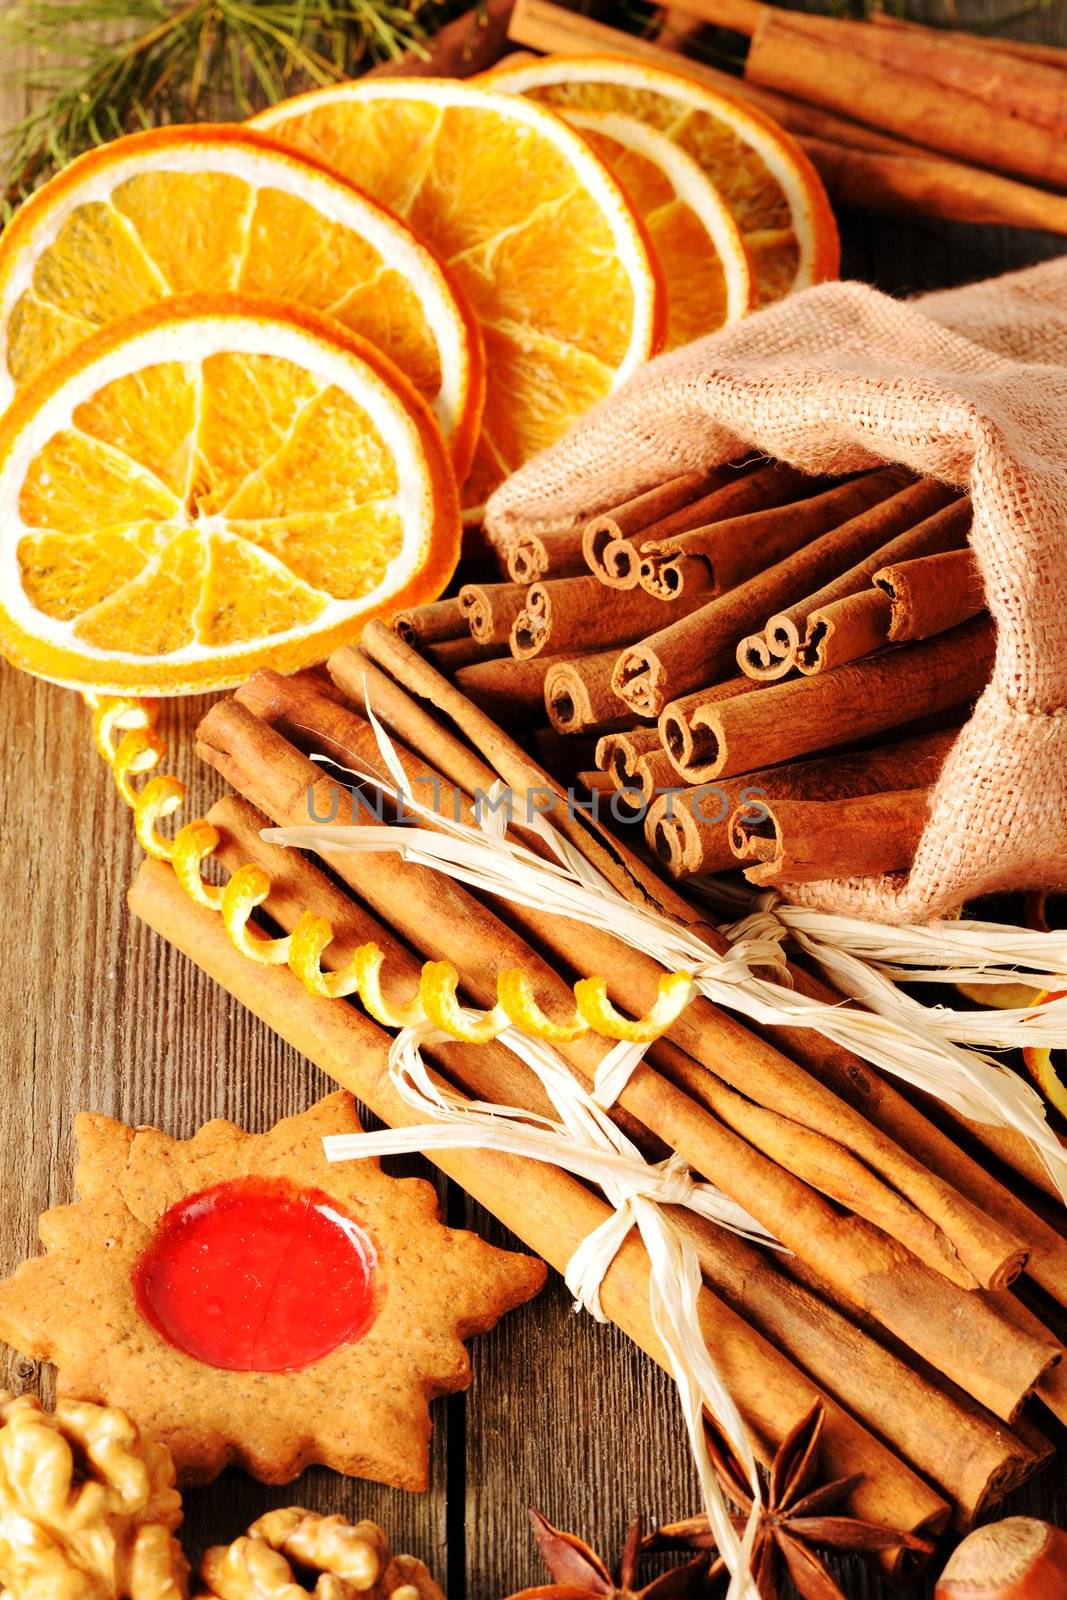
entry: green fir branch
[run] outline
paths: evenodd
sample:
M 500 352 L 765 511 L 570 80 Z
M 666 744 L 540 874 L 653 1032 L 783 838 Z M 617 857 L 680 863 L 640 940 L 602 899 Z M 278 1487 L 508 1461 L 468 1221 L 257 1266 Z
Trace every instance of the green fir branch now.
M 85 150 L 132 129 L 197 119 L 242 117 L 299 91 L 355 75 L 378 60 L 395 58 L 408 48 L 423 53 L 426 39 L 448 15 L 448 0 L 171 0 L 20 0 L 0 21 L 0 45 L 9 59 L 14 49 L 31 52 L 32 66 L 18 75 L 35 109 L 0 137 L 4 167 L 3 191 L 6 211 L 61 167 Z

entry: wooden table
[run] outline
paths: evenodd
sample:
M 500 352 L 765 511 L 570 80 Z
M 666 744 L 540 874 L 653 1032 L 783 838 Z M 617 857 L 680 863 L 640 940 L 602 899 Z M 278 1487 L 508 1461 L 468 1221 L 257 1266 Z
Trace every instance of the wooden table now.
M 324 1077 L 126 913 L 125 894 L 139 856 L 127 817 L 91 744 L 88 716 L 78 697 L 0 667 L 0 1179 L 0 1274 L 37 1250 L 38 1213 L 72 1197 L 73 1115 L 87 1108 L 188 1138 L 204 1120 L 223 1116 L 259 1132 L 331 1088 Z M 473 1345 L 474 1387 L 435 1406 L 431 1491 L 420 1498 L 313 1469 L 291 1487 L 265 1488 L 235 1472 L 187 1498 L 186 1536 L 190 1553 L 235 1535 L 266 1508 L 294 1503 L 380 1520 L 400 1548 L 424 1557 L 454 1600 L 493 1600 L 544 1579 L 525 1520 L 529 1505 L 589 1538 L 611 1560 L 635 1511 L 651 1524 L 690 1513 L 699 1499 L 672 1384 L 616 1330 L 575 1314 L 564 1286 L 555 1278 L 544 1294 Z M 913 292 L 1012 269 L 1061 252 L 1067 244 L 1044 236 L 844 214 L 844 272 L 897 292 Z M 194 770 L 190 735 L 205 702 L 174 706 L 167 720 L 175 769 L 204 806 L 221 791 L 211 776 Z M 1067 1522 L 1067 1492 L 1061 1465 L 1012 1498 L 1009 1508 Z M 446 1218 L 503 1243 L 503 1231 L 458 1191 L 441 1186 Z M 51 1374 L 0 1348 L 0 1387 L 51 1389 Z M 891 1592 L 863 1568 L 848 1565 L 844 1582 L 850 1600 L 874 1600 Z M 1060 0 L 1049 13 L 1029 21 L 1030 35 L 1067 43 L 1067 6 Z M 0 100 L 0 123 L 9 123 L 22 104 L 11 88 Z M 997 4 L 974 0 L 964 17 L 992 15 Z

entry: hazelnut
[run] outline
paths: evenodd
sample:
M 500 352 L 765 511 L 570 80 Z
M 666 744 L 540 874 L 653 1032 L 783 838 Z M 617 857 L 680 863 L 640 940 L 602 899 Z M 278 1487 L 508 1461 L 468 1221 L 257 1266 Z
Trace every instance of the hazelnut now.
M 1063 1600 L 1067 1593 L 1067 1532 L 1034 1518 L 1013 1517 L 979 1528 L 964 1539 L 949 1560 L 935 1588 L 935 1600 Z

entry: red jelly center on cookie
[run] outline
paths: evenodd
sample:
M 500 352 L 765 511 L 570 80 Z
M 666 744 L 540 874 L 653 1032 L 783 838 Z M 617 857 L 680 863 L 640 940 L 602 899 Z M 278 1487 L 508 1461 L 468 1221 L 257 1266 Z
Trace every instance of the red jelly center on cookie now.
M 181 1200 L 164 1214 L 152 1243 L 134 1266 L 133 1284 L 141 1314 L 169 1343 L 207 1365 L 232 1370 L 275 1372 L 297 1370 L 364 1335 L 375 1317 L 374 1248 L 366 1232 L 329 1195 L 282 1180 L 250 1177 L 220 1184 Z

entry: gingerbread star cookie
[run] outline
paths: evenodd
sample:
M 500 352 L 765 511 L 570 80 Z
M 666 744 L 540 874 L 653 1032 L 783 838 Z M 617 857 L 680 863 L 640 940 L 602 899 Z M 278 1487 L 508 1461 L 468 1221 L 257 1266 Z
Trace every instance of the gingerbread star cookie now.
M 410 1490 L 427 1486 L 430 1398 L 468 1385 L 471 1367 L 462 1339 L 489 1329 L 505 1311 L 535 1295 L 545 1279 L 543 1262 L 487 1245 L 474 1234 L 441 1225 L 434 1188 L 420 1179 L 390 1179 L 374 1159 L 329 1165 L 321 1148 L 323 1135 L 360 1131 L 352 1098 L 340 1092 L 259 1136 L 220 1120 L 207 1124 L 188 1142 L 85 1113 L 77 1118 L 79 1203 L 48 1211 L 39 1224 L 46 1255 L 26 1262 L 0 1288 L 0 1335 L 24 1354 L 56 1363 L 60 1393 L 123 1408 L 146 1434 L 169 1447 L 183 1483 L 205 1483 L 233 1462 L 264 1482 L 287 1482 L 312 1462 Z

